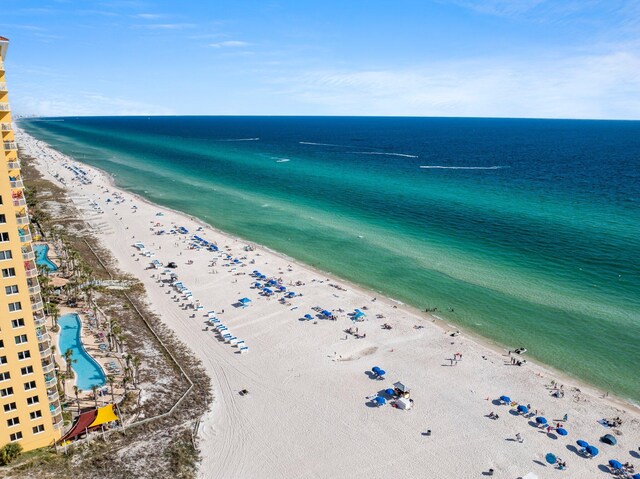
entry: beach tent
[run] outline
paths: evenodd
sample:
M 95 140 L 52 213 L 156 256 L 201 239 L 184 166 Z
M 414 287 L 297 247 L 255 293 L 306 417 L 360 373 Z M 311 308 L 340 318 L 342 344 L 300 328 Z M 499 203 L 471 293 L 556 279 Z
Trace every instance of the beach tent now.
M 545 417 L 540 416 L 536 418 L 536 423 L 540 425 L 548 424 L 547 423 L 547 421 Z
M 397 407 L 402 410 L 410 410 L 413 404 L 410 400 L 402 398 L 401 398 L 396 401 L 396 403 Z
M 586 448 L 586 452 L 593 457 L 597 456 L 599 454 L 599 450 L 595 446 L 591 445 L 588 445 Z
M 566 429 L 562 428 L 559 428 L 555 430 L 559 435 L 564 436 L 568 435 L 568 433 Z
M 100 425 L 119 420 L 117 416 L 114 411 L 114 404 L 108 404 L 108 405 L 98 408 L 96 417 L 93 422 L 89 426 L 89 428 L 100 426 Z
M 405 394 L 410 393 L 410 388 L 406 387 L 403 383 L 399 382 L 397 382 L 393 384 L 393 387 L 398 390 L 402 393 Z
M 549 453 L 545 456 L 545 460 L 550 464 L 554 464 L 557 462 L 557 458 L 554 454 L 550 453 Z
M 499 398 L 499 399 L 501 402 L 507 404 L 511 402 L 511 398 L 505 395 L 504 395 Z
M 327 310 L 323 310 L 322 313 L 323 315 L 327 317 L 331 317 L 332 313 L 331 312 Z
M 381 406 L 386 404 L 386 399 L 382 397 L 378 396 L 373 400 L 377 406 Z
M 518 405 L 517 408 L 517 410 L 519 413 L 526 414 L 528 413 L 528 408 L 526 406 L 522 405 Z
M 308 320 L 313 320 L 313 316 L 310 314 L 306 314 L 305 313 L 304 318 Z
M 589 444 L 585 441 L 580 439 L 576 441 L 577 445 L 579 445 L 581 447 L 585 448 L 589 447 Z
M 244 308 L 245 307 L 250 303 L 251 303 L 251 300 L 245 297 L 246 298 L 242 298 L 239 300 L 239 304 L 240 302 Z
M 623 464 L 616 460 L 609 460 L 608 463 L 610 467 L 614 469 L 621 470 L 623 469 Z
M 600 440 L 605 443 L 609 445 L 615 445 L 617 444 L 617 440 L 614 436 L 610 434 L 605 434 Z
M 292 298 L 296 296 L 296 293 L 294 292 L 290 292 L 285 295 L 289 298 Z
M 355 320 L 356 320 L 360 318 L 365 316 L 365 314 L 361 312 L 357 313 L 353 316 L 354 321 Z

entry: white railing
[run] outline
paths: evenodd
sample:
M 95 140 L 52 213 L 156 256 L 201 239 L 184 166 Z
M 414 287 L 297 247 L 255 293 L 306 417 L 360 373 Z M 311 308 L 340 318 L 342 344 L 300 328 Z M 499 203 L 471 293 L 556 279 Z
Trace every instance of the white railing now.
M 25 268 L 26 277 L 29 278 L 37 277 L 38 276 L 38 272 L 37 268 Z
M 50 409 L 50 411 L 52 418 L 54 418 L 62 413 L 62 410 L 60 405 L 57 406 L 53 408 L 55 409 Z
M 54 376 L 50 378 L 46 378 L 45 376 L 45 385 L 46 387 L 50 387 L 56 385 L 57 381 L 55 375 Z
M 59 395 L 57 391 L 57 390 L 52 393 L 47 395 L 49 402 L 54 402 L 59 399 Z
M 0 91 L 7 91 L 7 86 L 6 82 L 0 82 Z
M 55 370 L 55 365 L 53 362 L 45 363 L 44 362 L 42 363 L 43 373 L 46 373 L 44 374 L 51 372 Z
M 23 243 L 32 242 L 32 236 L 30 233 L 26 233 L 28 234 L 19 235 L 20 239 L 21 242 Z
M 38 342 L 42 342 L 49 341 L 50 337 L 48 333 L 42 333 L 44 334 L 37 335 L 37 338 Z
M 8 103 L 0 103 L 0 111 L 10 111 L 10 107 Z
M 47 347 L 47 348 L 40 350 L 40 357 L 42 358 L 46 358 L 51 356 L 51 351 L 50 347 Z
M 22 188 L 24 187 L 23 182 L 21 179 L 16 179 L 18 180 L 10 180 L 10 184 L 11 188 Z
M 27 261 L 30 260 L 34 260 L 36 256 L 34 251 L 32 250 L 30 251 L 23 251 L 22 254 L 23 260 Z
M 37 301 L 39 302 L 32 303 L 32 310 L 35 311 L 44 309 L 44 306 L 43 301 Z
M 27 204 L 26 200 L 23 196 L 22 198 L 14 198 L 13 201 L 13 205 L 16 207 L 26 206 Z
M 11 131 L 12 129 L 12 124 L 7 122 L 3 122 L 5 123 L 0 123 L 0 131 Z
M 17 143 L 14 141 L 6 141 L 5 140 L 4 145 L 5 150 L 17 150 Z M 2 111 L 2 108 L 0 108 L 0 111 Z M 6 111 L 8 110 L 3 110 Z
M 22 216 L 16 216 L 16 220 L 18 225 L 24 225 L 29 224 L 29 217 L 26 215 Z
M 42 326 L 46 324 L 46 317 L 34 317 L 34 325 L 37 327 Z
M 10 161 L 6 163 L 9 170 L 20 169 L 21 167 L 20 162 L 18 161 Z
M 28 287 L 28 291 L 29 295 L 34 295 L 40 292 L 41 290 L 39 283 L 34 286 L 32 286 Z

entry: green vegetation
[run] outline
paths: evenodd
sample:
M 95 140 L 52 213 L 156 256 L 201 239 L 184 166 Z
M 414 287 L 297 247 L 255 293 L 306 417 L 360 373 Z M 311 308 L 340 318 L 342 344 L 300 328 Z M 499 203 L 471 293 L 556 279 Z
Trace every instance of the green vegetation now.
M 0 465 L 7 465 L 14 461 L 22 452 L 22 448 L 20 444 L 16 443 L 8 443 L 0 449 Z

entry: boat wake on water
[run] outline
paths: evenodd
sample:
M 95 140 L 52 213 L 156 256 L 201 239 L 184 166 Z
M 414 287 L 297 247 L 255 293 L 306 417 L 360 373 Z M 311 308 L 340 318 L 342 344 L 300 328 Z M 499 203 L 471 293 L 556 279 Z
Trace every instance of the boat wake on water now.
M 270 158 L 276 160 L 276 163 L 282 163 L 291 161 L 290 159 L 286 158 L 274 157 L 272 157 Z
M 400 153 L 378 152 L 355 152 L 356 154 L 375 155 L 397 156 L 402 157 L 414 158 L 418 158 L 418 156 L 417 155 L 413 155 Z
M 508 166 L 492 166 L 482 167 L 478 166 L 476 167 L 468 166 L 470 167 L 464 166 L 450 166 L 428 165 L 423 165 L 419 167 L 422 169 L 443 169 L 466 170 L 495 170 L 499 169 L 508 168 Z
M 352 146 L 346 145 L 333 144 L 325 143 L 310 142 L 302 141 L 297 142 L 300 144 L 306 145 L 325 146 L 339 147 L 352 148 Z
M 248 141 L 257 141 L 261 139 L 259 138 L 241 138 L 237 139 L 222 139 L 216 140 L 214 141 L 225 142 L 229 142 Z

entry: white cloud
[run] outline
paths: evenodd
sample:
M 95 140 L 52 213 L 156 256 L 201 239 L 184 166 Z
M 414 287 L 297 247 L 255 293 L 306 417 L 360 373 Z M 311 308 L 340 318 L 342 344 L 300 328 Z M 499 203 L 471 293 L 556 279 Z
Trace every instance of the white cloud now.
M 154 24 L 138 25 L 138 27 L 155 30 L 178 30 L 194 28 L 197 26 L 191 23 L 164 23 L 162 24 Z
M 250 45 L 249 43 L 242 41 L 238 41 L 230 40 L 228 41 L 224 41 L 216 43 L 212 43 L 208 45 L 211 47 L 216 48 L 235 48 L 242 47 Z
M 279 87 L 277 93 L 316 108 L 320 107 L 325 114 L 364 115 L 475 116 L 556 118 L 601 118 L 640 119 L 640 55 L 621 51 L 604 55 L 531 61 L 496 59 L 436 63 L 420 68 L 401 70 L 337 71 L 314 71 L 302 75 L 279 79 L 276 83 Z
M 149 20 L 162 18 L 163 16 L 162 14 L 148 13 L 141 13 L 133 15 L 133 18 L 149 19 Z

